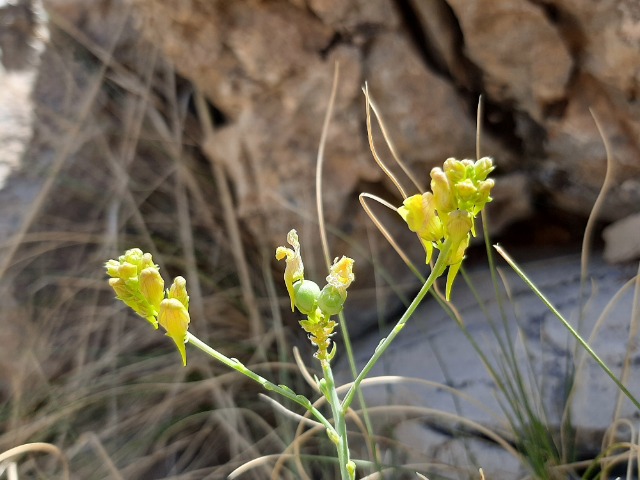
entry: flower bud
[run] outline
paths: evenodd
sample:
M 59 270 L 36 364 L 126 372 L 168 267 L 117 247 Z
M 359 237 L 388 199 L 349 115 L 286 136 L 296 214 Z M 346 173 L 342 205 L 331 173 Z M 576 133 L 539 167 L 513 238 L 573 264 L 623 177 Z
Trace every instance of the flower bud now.
M 342 311 L 347 295 L 346 290 L 342 291 L 334 286 L 332 285 L 326 285 L 320 293 L 317 303 L 320 310 L 329 316 L 336 315 Z
M 125 263 L 125 262 L 137 265 L 141 264 L 144 253 L 138 248 L 134 248 L 126 251 L 124 255 L 119 258 L 121 263 Z
M 474 175 L 477 180 L 482 181 L 486 180 L 487 176 L 495 169 L 491 158 L 487 157 L 483 157 L 475 162 L 474 167 Z
M 144 253 L 142 256 L 141 260 L 139 265 L 141 270 L 145 268 L 151 267 L 155 267 L 157 266 L 153 263 L 152 256 L 150 253 Z
M 495 185 L 495 181 L 492 179 L 488 179 L 483 181 L 478 182 L 478 194 L 479 192 L 478 199 L 479 197 L 478 203 L 482 203 L 483 205 L 491 201 L 492 199 L 490 196 L 491 191 Z
M 156 317 L 160 303 L 164 297 L 164 283 L 158 271 L 158 266 L 153 263 L 151 254 L 142 252 L 138 247 L 128 250 L 116 260 L 112 259 L 104 264 L 110 278 L 109 283 L 116 293 L 118 298 L 131 308 L 139 315 L 145 318 L 156 328 L 158 324 Z
M 137 288 L 135 289 L 126 281 L 121 278 L 110 278 L 108 284 L 112 287 L 116 294 L 116 298 L 120 300 L 133 310 L 139 315 L 145 318 L 157 329 L 157 321 L 155 317 L 157 313 L 147 300 L 145 299 Z M 137 284 L 137 280 L 133 283 Z
M 439 215 L 449 213 L 457 208 L 456 199 L 452 192 L 450 183 L 445 173 L 439 168 L 437 167 L 431 170 L 431 187 L 433 194 L 436 209 Z
M 183 304 L 177 299 L 171 298 L 163 300 L 160 304 L 158 319 L 159 324 L 166 330 L 167 336 L 171 337 L 180 352 L 184 366 L 186 366 L 186 351 L 185 346 L 186 336 L 190 320 L 189 313 Z
M 118 277 L 123 279 L 127 279 L 137 277 L 138 273 L 137 265 L 127 262 L 123 262 L 118 268 Z
M 105 267 L 109 276 L 113 278 L 119 278 L 119 270 L 120 262 L 116 260 L 112 259 L 105 263 Z
M 168 298 L 174 298 L 178 300 L 188 309 L 189 307 L 189 297 L 186 288 L 186 280 L 181 276 L 177 276 L 173 281 L 168 293 Z
M 320 288 L 315 282 L 308 280 L 299 280 L 293 286 L 295 297 L 295 305 L 301 313 L 308 315 L 315 310 L 317 303 L 318 297 L 320 294 Z
M 157 268 L 149 267 L 141 271 L 139 276 L 140 290 L 143 296 L 154 309 L 157 315 L 160 304 L 164 298 L 165 294 L 164 289 L 164 281 L 160 275 Z
M 454 158 L 448 158 L 443 165 L 444 172 L 451 183 L 454 184 L 464 179 L 466 175 L 466 168 L 461 161 Z
M 131 296 L 130 292 L 125 283 L 123 279 L 119 278 L 109 278 L 109 285 L 112 287 L 116 294 L 118 299 L 119 299 L 126 303 L 126 299 Z
M 458 182 L 454 187 L 457 194 L 459 198 L 458 199 L 459 204 L 464 204 L 469 203 L 473 204 L 477 191 L 476 187 L 471 179 L 465 179 L 465 180 Z M 461 205 L 460 208 L 464 208 Z

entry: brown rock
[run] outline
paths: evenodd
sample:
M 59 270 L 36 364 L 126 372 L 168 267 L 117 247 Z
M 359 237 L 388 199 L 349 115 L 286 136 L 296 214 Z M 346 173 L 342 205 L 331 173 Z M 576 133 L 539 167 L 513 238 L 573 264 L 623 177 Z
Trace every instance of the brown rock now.
M 520 1 L 460 0 L 449 0 L 449 4 L 455 12 L 463 32 L 466 52 L 469 57 L 482 71 L 484 86 L 490 97 L 500 102 L 514 102 L 529 113 L 533 118 L 541 120 L 545 106 L 563 98 L 573 65 L 570 54 L 560 35 L 545 16 L 541 8 L 532 3 Z
M 604 142 L 596 125 L 597 118 L 610 145 L 611 166 L 614 179 L 600 213 L 600 218 L 606 220 L 617 220 L 636 211 L 640 201 L 640 147 L 636 139 L 640 132 L 635 122 L 640 121 L 640 109 L 620 99 L 620 92 L 605 86 L 590 76 L 581 76 L 575 80 L 575 87 L 571 91 L 562 118 L 547 120 L 546 158 L 536 173 L 540 183 L 547 192 L 552 204 L 563 210 L 576 213 L 586 217 L 590 213 L 596 198 L 602 187 L 607 168 L 607 155 Z
M 466 106 L 452 85 L 429 70 L 421 60 L 412 44 L 403 36 L 391 34 L 376 37 L 365 61 L 365 76 L 369 81 L 370 92 L 380 109 L 391 138 L 401 158 L 415 167 L 416 175 L 425 186 L 428 182 L 430 169 L 451 156 L 472 158 L 475 154 L 475 121 L 469 116 Z

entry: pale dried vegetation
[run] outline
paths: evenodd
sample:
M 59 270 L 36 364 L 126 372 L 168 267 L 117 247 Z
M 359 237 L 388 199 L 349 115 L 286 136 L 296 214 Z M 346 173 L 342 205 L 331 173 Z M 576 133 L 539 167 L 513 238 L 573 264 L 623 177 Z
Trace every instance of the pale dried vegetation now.
M 50 131 L 37 131 L 34 143 L 46 157 L 45 168 L 27 173 L 41 178 L 41 185 L 19 228 L 3 246 L 0 268 L 3 300 L 0 329 L 0 471 L 9 478 L 141 479 L 146 478 L 215 479 L 228 477 L 236 468 L 238 478 L 330 478 L 332 447 L 322 431 L 302 429 L 303 423 L 258 395 L 259 390 L 242 377 L 191 351 L 187 368 L 182 368 L 173 344 L 115 300 L 104 276 L 103 263 L 133 245 L 151 253 L 167 277 L 185 275 L 191 297 L 192 330 L 230 357 L 236 357 L 259 374 L 313 396 L 292 356 L 292 346 L 307 344 L 280 316 L 289 302 L 273 283 L 273 247 L 245 237 L 234 210 L 233 194 L 222 167 L 203 147 L 220 120 L 199 93 L 161 60 L 158 52 L 146 45 L 126 65 L 116 61 L 113 51 L 104 50 L 61 21 L 54 43 L 64 36 L 72 37 L 88 68 L 83 75 L 68 71 L 69 96 L 60 102 L 74 107 L 70 116 L 43 110 L 38 114 L 49 117 Z M 384 463 L 401 465 L 404 452 L 413 448 L 376 433 L 376 455 L 367 441 L 352 450 L 354 458 L 377 458 Z M 427 458 L 424 465 L 405 465 L 407 478 L 417 478 L 409 471 L 434 469 L 445 478 L 478 478 L 478 466 L 469 469 L 448 465 L 430 465 Z M 355 443 L 368 435 L 361 418 L 350 418 Z M 420 416 L 409 408 L 388 406 L 380 415 Z M 370 466 L 370 478 L 376 478 L 376 468 Z M 393 470 L 393 479 L 403 475 Z
M 243 379 L 198 355 L 190 356 L 188 366 L 183 369 L 170 342 L 116 302 L 104 278 L 103 262 L 133 245 L 149 250 L 167 275 L 183 274 L 189 281 L 194 325 L 200 335 L 230 356 L 241 358 L 260 372 L 280 381 L 295 377 L 284 353 L 279 358 L 277 345 L 291 345 L 282 328 L 263 320 L 279 309 L 275 296 L 266 294 L 272 267 L 256 246 L 247 252 L 232 206 L 233 198 L 221 168 L 203 154 L 197 143 L 214 125 L 199 95 L 150 49 L 139 51 L 132 64 L 122 65 L 115 57 L 72 30 L 52 35 L 52 43 L 70 34 L 78 44 L 73 47 L 92 74 L 67 71 L 68 97 L 61 100 L 74 114 L 67 116 L 41 109 L 39 114 L 48 116 L 51 130 L 36 132 L 35 142 L 50 161 L 40 170 L 26 173 L 41 178 L 39 191 L 23 217 L 21 226 L 3 246 L 1 271 L 3 289 L 0 418 L 0 458 L 19 463 L 0 463 L 9 478 L 55 478 L 70 470 L 72 478 L 225 478 L 232 469 L 261 454 L 281 452 L 289 442 L 289 430 L 274 430 L 277 416 L 270 405 L 258 399 L 257 390 Z M 264 478 L 264 470 L 246 477 Z

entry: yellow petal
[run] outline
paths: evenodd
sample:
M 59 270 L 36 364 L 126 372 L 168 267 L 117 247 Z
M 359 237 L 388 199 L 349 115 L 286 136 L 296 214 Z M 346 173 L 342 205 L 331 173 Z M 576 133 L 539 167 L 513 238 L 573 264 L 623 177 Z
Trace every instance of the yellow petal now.
M 457 201 L 447 176 L 439 167 L 434 167 L 431 172 L 431 189 L 433 193 L 436 210 L 437 210 L 439 215 L 445 214 L 451 212 L 457 208 Z
M 433 242 L 425 240 L 421 238 L 421 242 L 425 250 L 426 256 L 425 264 L 429 264 L 431 259 L 431 258 L 433 254 L 434 247 L 433 246 Z
M 449 266 L 449 269 L 447 277 L 446 288 L 446 301 L 450 301 L 450 295 L 453 282 L 463 262 L 461 261 L 453 265 Z
M 423 200 L 421 194 L 415 194 L 405 199 L 402 206 L 398 208 L 398 212 L 406 222 L 410 230 L 417 233 L 420 231 L 424 223 Z
M 143 296 L 155 310 L 157 315 L 160 304 L 164 298 L 165 294 L 164 289 L 164 281 L 156 268 L 151 267 L 143 269 L 140 275 L 140 289 Z
M 284 278 L 285 284 L 290 297 L 292 311 L 295 311 L 295 291 L 293 287 L 294 283 L 304 278 L 304 267 L 300 252 L 300 246 L 296 230 L 292 229 L 287 236 L 287 241 L 294 248 L 292 249 L 280 246 L 276 250 L 276 259 L 280 260 L 285 259 L 286 263 Z
M 166 331 L 168 336 L 172 338 L 180 353 L 183 361 L 183 365 L 186 366 L 186 351 L 185 346 L 186 336 L 190 320 L 189 313 L 183 304 L 177 299 L 170 298 L 162 301 L 160 305 L 160 310 L 158 318 L 158 322 Z
M 414 195 L 405 199 L 402 206 L 397 210 L 406 222 L 410 230 L 418 234 L 421 240 L 425 241 L 437 241 L 441 239 L 443 235 L 442 223 L 436 212 L 433 194 L 430 192 L 425 192 L 427 193 Z
M 157 321 L 155 317 L 156 312 L 138 290 L 132 289 L 128 284 L 128 282 L 120 278 L 109 278 L 109 284 L 116 293 L 118 299 L 134 310 L 139 315 L 145 318 L 157 329 L 158 327 Z
M 354 260 L 343 255 L 340 259 L 336 258 L 330 269 L 330 273 L 326 278 L 328 284 L 333 286 L 342 292 L 345 292 L 346 290 L 354 280 L 353 268 Z

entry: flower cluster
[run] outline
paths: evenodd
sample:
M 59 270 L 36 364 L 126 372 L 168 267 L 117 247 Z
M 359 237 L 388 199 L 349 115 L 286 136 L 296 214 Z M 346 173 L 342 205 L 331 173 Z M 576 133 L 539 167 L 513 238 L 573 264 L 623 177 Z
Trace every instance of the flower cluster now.
M 139 315 L 145 318 L 157 329 L 160 324 L 175 343 L 182 357 L 183 365 L 186 365 L 186 357 L 185 342 L 190 319 L 188 311 L 189 303 L 185 279 L 179 276 L 175 278 L 170 288 L 165 291 L 163 278 L 159 275 L 159 266 L 153 263 L 151 254 L 142 252 L 138 247 L 127 251 L 116 260 L 109 260 L 105 265 L 107 273 L 110 277 L 109 284 L 116 293 L 116 298 L 122 301 Z
M 335 353 L 335 349 L 329 352 L 330 338 L 334 333 L 337 323 L 329 318 L 341 312 L 347 297 L 347 289 L 354 280 L 353 267 L 354 260 L 344 256 L 335 260 L 326 279 L 327 283 L 322 289 L 313 281 L 304 279 L 304 268 L 300 252 L 300 246 L 296 230 L 291 230 L 287 236 L 287 241 L 293 248 L 279 246 L 276 250 L 276 259 L 280 260 L 285 259 L 286 264 L 284 276 L 285 284 L 289 293 L 292 311 L 296 308 L 302 313 L 308 316 L 299 323 L 309 335 L 310 341 L 319 348 L 315 356 L 322 361 L 330 361 Z
M 438 167 L 431 169 L 431 192 L 414 195 L 405 199 L 402 206 L 398 208 L 398 212 L 406 222 L 410 230 L 417 234 L 426 251 L 426 263 L 430 263 L 434 248 L 441 250 L 448 240 L 447 258 L 443 264 L 449 267 L 446 290 L 446 297 L 449 301 L 451 287 L 463 260 L 471 235 L 475 236 L 474 219 L 491 199 L 490 194 L 495 182 L 487 177 L 494 168 L 491 158 L 485 157 L 475 161 L 450 158 L 445 161 L 442 169 Z

